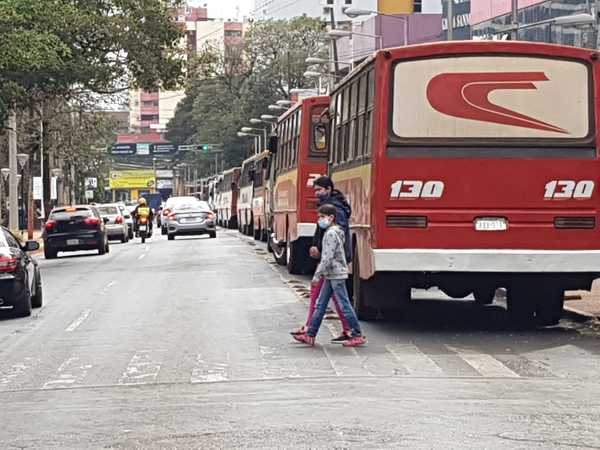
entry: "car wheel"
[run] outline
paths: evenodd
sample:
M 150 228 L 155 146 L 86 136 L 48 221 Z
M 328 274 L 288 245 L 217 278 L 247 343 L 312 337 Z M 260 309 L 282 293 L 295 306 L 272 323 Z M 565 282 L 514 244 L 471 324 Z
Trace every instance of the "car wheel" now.
M 98 253 L 99 255 L 103 255 L 106 254 L 106 250 L 107 246 L 103 241 L 99 246 L 98 249 Z
M 121 243 L 125 243 L 129 240 L 128 239 L 126 234 L 124 234 L 121 238 L 121 240 L 120 238 Z
M 38 308 L 42 307 L 43 301 L 43 290 L 41 276 L 39 272 L 39 270 L 36 277 L 36 282 L 35 293 L 33 297 L 31 299 L 31 304 L 33 308 Z
M 213 239 L 217 237 L 216 231 L 211 231 L 209 234 L 210 238 Z
M 47 259 L 48 260 L 57 258 L 57 251 L 50 248 L 46 246 L 44 249 L 44 253 L 45 259 Z
M 133 229 L 131 228 L 129 228 L 128 231 L 128 239 L 133 239 L 134 237 Z
M 110 249 L 109 243 L 107 239 L 105 246 L 105 253 L 109 253 Z
M 171 241 L 175 239 L 175 235 L 173 234 L 168 234 L 168 240 Z
M 22 293 L 21 297 L 14 307 L 13 311 L 16 316 L 21 317 L 27 317 L 31 315 L 32 307 L 32 300 L 29 289 L 26 283 L 26 286 Z

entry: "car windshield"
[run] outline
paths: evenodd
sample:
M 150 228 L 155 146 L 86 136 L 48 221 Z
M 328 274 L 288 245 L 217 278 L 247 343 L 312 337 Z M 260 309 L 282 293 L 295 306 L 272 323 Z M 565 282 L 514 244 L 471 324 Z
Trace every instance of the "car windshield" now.
M 86 208 L 67 208 L 53 211 L 49 219 L 56 220 L 71 220 L 77 218 L 87 218 L 92 214 L 90 209 Z
M 120 214 L 116 206 L 100 206 L 97 208 L 100 214 L 104 216 L 107 215 L 116 215 Z

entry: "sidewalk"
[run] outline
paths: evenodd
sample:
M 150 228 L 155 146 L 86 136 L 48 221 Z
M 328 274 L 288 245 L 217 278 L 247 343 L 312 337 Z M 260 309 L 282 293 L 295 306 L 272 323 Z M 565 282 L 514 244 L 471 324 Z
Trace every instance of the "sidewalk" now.
M 593 284 L 591 291 L 585 291 L 581 290 L 575 291 L 567 291 L 565 294 L 565 309 L 581 316 L 589 317 L 600 318 L 600 279 L 596 279 Z

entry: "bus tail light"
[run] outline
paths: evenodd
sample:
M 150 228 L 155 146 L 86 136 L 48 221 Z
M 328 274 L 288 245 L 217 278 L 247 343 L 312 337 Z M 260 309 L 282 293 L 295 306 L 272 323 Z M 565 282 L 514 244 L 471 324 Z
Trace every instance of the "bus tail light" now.
M 392 228 L 427 228 L 428 220 L 426 216 L 401 216 L 391 215 L 386 217 L 386 223 L 387 227 Z
M 594 229 L 596 224 L 595 217 L 555 217 L 554 222 L 555 228 L 560 229 Z

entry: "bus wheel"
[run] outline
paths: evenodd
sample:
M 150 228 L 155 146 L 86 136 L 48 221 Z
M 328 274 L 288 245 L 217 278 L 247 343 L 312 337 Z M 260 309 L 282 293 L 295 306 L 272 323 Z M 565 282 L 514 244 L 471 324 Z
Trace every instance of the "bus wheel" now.
M 352 264 L 353 270 L 353 306 L 357 315 L 360 320 L 368 321 L 377 319 L 377 309 L 367 305 L 374 302 L 373 293 L 374 289 L 369 289 L 373 283 L 373 281 L 369 281 L 361 280 L 360 275 L 360 265 L 358 256 L 355 252 Z
M 551 288 L 541 289 L 536 296 L 536 324 L 540 326 L 552 326 L 558 324 L 561 318 L 564 305 L 564 289 L 560 288 Z
M 508 288 L 507 293 L 507 306 L 510 319 L 512 324 L 518 328 L 531 328 L 534 324 L 536 302 L 526 285 L 513 285 Z
M 488 305 L 494 302 L 496 287 L 484 286 L 480 287 L 474 289 L 473 293 L 475 300 L 476 304 L 481 305 Z
M 273 238 L 270 241 L 270 247 L 273 253 L 275 259 L 278 264 L 283 266 L 287 264 L 287 248 L 285 244 L 273 242 Z

